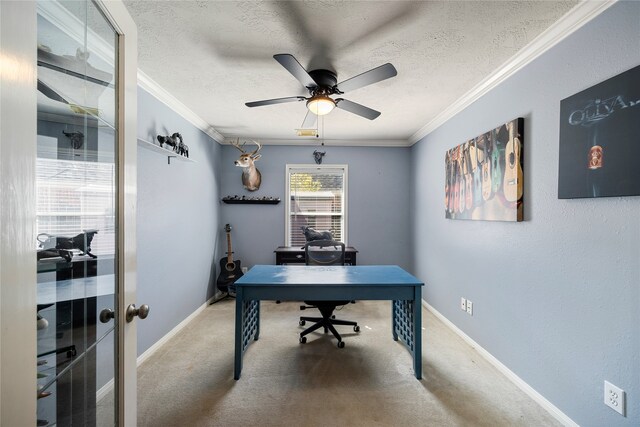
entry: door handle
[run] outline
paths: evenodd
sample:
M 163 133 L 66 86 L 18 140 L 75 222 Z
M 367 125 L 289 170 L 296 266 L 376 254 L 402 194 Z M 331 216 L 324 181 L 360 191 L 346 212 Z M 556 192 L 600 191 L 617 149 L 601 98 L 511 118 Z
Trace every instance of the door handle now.
M 102 323 L 106 323 L 108 322 L 115 317 L 115 314 L 113 310 L 109 308 L 104 308 L 100 313 L 99 318 Z
M 139 307 L 141 308 L 136 308 L 135 304 L 131 304 L 127 307 L 126 314 L 126 320 L 128 323 L 132 321 L 135 316 L 137 316 L 141 319 L 145 319 L 148 315 L 150 309 L 148 305 L 144 304 Z

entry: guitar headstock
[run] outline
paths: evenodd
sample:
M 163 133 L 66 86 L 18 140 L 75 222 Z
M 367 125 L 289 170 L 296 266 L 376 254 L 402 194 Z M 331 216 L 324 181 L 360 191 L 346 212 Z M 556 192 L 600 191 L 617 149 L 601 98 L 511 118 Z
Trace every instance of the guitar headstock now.
M 226 224 L 224 230 L 225 228 L 225 230 L 227 233 L 231 231 L 232 229 L 231 225 L 230 224 Z

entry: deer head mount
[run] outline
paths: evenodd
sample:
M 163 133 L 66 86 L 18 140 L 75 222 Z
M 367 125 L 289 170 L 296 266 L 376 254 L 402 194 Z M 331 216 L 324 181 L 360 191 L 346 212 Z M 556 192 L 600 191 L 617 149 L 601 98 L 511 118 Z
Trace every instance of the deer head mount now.
M 242 153 L 238 159 L 234 161 L 235 166 L 243 168 L 242 177 L 242 182 L 245 189 L 249 191 L 255 191 L 259 189 L 261 184 L 261 173 L 256 167 L 254 162 L 258 160 L 261 156 L 258 152 L 261 148 L 261 144 L 252 140 L 252 142 L 258 147 L 253 151 L 248 154 L 244 148 L 246 141 L 240 146 L 239 139 L 234 142 L 232 140 L 231 144 L 238 149 Z

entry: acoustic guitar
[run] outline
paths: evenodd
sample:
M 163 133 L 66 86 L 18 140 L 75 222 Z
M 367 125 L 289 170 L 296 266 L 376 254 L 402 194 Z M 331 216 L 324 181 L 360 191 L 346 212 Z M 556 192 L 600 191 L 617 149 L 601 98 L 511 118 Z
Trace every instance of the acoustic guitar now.
M 450 160 L 450 190 L 449 205 L 448 209 L 450 214 L 454 214 L 455 210 L 455 162 L 453 153 L 452 149 Z
M 484 142 L 482 146 L 482 160 L 481 164 L 482 182 L 482 196 L 485 201 L 489 200 L 493 196 L 492 189 L 492 185 L 491 180 L 492 176 L 491 171 L 491 160 L 489 157 L 489 146 L 491 143 L 490 138 L 490 134 L 485 134 L 482 138 Z
M 227 243 L 228 247 L 227 256 L 220 259 L 220 271 L 221 271 L 217 280 L 217 287 L 221 292 L 225 292 L 232 295 L 235 294 L 235 286 L 233 286 L 236 280 L 243 276 L 241 268 L 241 260 L 233 260 L 233 254 L 231 240 L 231 235 L 230 233 L 232 228 L 230 224 L 226 224 L 225 229 L 227 236 Z
M 452 213 L 458 212 L 460 204 L 460 175 L 458 169 L 458 156 L 454 149 L 454 155 L 452 164 L 454 176 L 453 193 L 453 208 Z
M 471 172 L 470 158 L 469 151 L 469 142 L 464 144 L 463 155 L 463 161 L 464 167 L 463 169 L 465 185 L 465 206 L 466 210 L 472 209 L 473 205 L 473 192 L 472 194 L 473 178 Z
M 491 163 L 492 177 L 492 190 L 494 194 L 498 194 L 502 188 L 503 180 L 503 169 L 504 161 L 503 156 L 505 141 L 508 141 L 508 133 L 504 124 L 498 128 L 494 130 L 492 137 Z
M 521 145 L 519 135 L 515 135 L 516 131 L 511 122 L 509 132 L 510 136 L 505 149 L 505 168 L 503 186 L 504 195 L 506 200 L 510 202 L 515 202 L 521 198 L 523 193 L 523 174 L 521 164 Z
M 445 175 L 446 173 L 445 180 L 445 213 L 449 212 L 450 201 L 451 195 L 451 181 L 450 177 L 451 163 L 449 151 L 447 151 L 445 157 Z
M 458 153 L 458 157 L 457 168 L 459 176 L 460 184 L 460 197 L 458 209 L 458 213 L 464 212 L 466 205 L 466 184 L 464 174 L 464 160 L 462 147 L 458 145 L 457 149 Z
M 473 183 L 473 203 L 475 207 L 479 206 L 483 203 L 482 192 L 482 183 L 481 170 L 479 160 L 479 150 L 477 144 L 477 138 L 472 140 L 473 144 L 471 144 L 469 148 L 470 156 L 470 160 L 472 173 Z

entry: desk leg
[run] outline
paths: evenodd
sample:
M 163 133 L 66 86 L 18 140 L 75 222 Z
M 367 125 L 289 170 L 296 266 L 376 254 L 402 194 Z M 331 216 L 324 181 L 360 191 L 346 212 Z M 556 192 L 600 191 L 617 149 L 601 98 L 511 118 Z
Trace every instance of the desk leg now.
M 236 286 L 236 297 L 235 320 L 235 347 L 234 370 L 234 379 L 239 380 L 241 374 L 243 353 L 242 338 L 244 328 L 243 303 L 243 291 L 242 286 Z
M 396 301 L 391 301 L 392 317 L 392 332 L 393 340 L 398 342 L 397 325 L 397 315 L 398 317 L 397 308 L 395 302 Z
M 251 342 L 251 338 L 257 341 L 259 337 L 260 317 L 260 300 L 245 300 L 244 294 L 244 290 L 241 286 L 236 288 L 235 339 L 234 376 L 235 381 L 240 378 L 242 367 L 242 361 L 244 353 Z
M 413 342 L 414 350 L 414 371 L 417 379 L 422 379 L 422 351 L 421 353 L 422 345 L 422 331 L 421 324 L 422 326 L 421 314 L 422 310 L 421 299 L 421 286 L 415 286 L 414 289 L 413 314 L 414 324 Z
M 255 301 L 257 306 L 256 309 L 256 318 L 257 316 L 256 323 L 256 328 L 255 332 L 254 339 L 256 342 L 259 338 L 260 328 L 260 300 L 256 300 L 258 301 Z

